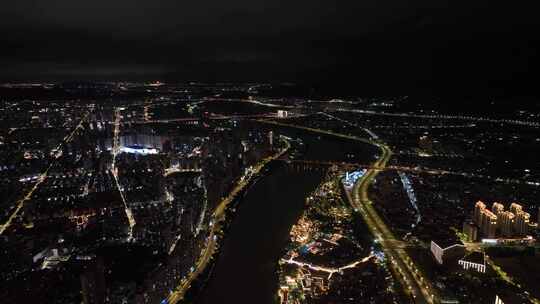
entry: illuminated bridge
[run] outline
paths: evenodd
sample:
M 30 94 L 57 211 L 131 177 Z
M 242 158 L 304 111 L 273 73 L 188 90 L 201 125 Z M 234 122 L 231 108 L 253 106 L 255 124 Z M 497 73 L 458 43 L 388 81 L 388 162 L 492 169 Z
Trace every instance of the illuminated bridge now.
M 280 159 L 283 161 L 293 166 L 293 168 L 307 170 L 322 169 L 326 170 L 335 165 L 337 168 L 349 171 L 361 168 L 385 171 L 391 171 L 406 172 L 420 174 L 443 175 L 449 175 L 490 180 L 497 182 L 500 182 L 508 184 L 526 184 L 532 186 L 540 186 L 540 182 L 536 181 L 528 181 L 519 179 L 511 178 L 496 177 L 473 173 L 452 171 L 440 169 L 436 169 L 416 167 L 404 166 L 388 165 L 384 167 L 375 166 L 372 164 L 367 164 L 346 162 L 332 161 L 306 160 L 296 160 Z
M 398 166 L 393 166 L 379 167 L 372 164 L 352 163 L 348 162 L 330 161 L 308 160 L 291 160 L 281 159 L 285 162 L 294 166 L 317 168 L 328 168 L 334 166 L 341 169 L 349 170 L 354 169 L 361 168 L 390 171 L 400 171 L 418 173 L 436 174 L 463 175 L 468 173 L 462 173 L 436 169 L 429 169 L 416 167 Z

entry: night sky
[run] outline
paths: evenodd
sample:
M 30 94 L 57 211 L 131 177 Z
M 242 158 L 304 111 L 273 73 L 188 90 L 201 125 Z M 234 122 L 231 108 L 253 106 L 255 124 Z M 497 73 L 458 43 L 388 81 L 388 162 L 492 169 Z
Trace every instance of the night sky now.
M 0 79 L 20 79 L 155 78 L 180 80 L 229 81 L 246 81 L 343 82 L 361 87 L 373 86 L 403 89 L 418 87 L 472 88 L 477 87 L 531 88 L 531 79 L 536 76 L 540 65 L 537 53 L 540 49 L 537 12 L 528 2 L 476 1 L 447 1 L 431 0 L 419 1 L 385 0 L 332 1 L 328 0 L 274 1 L 266 0 L 190 1 L 168 0 L 18 0 L 2 2 L 0 10 Z

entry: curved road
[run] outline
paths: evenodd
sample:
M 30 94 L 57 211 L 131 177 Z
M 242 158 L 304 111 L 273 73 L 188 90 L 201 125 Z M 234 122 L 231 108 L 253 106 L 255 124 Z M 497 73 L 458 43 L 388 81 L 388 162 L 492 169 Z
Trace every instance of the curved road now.
M 256 120 L 263 123 L 296 128 L 339 137 L 370 144 L 378 147 L 381 151 L 381 156 L 355 184 L 351 193 L 347 193 L 348 199 L 353 208 L 361 214 L 369 229 L 379 242 L 390 261 L 389 265 L 394 272 L 396 278 L 400 281 L 406 292 L 414 298 L 416 303 L 436 303 L 436 296 L 430 283 L 417 268 L 404 250 L 402 246 L 395 246 L 401 241 L 396 239 L 371 205 L 372 204 L 368 197 L 368 189 L 378 173 L 385 168 L 392 154 L 390 148 L 380 141 L 367 139 L 324 130 L 272 121 Z M 213 225 L 207 240 L 207 245 L 196 264 L 195 270 L 187 276 L 163 303 L 178 303 L 183 297 L 193 281 L 206 267 L 214 253 L 217 245 L 215 235 L 221 228 L 220 222 L 224 219 L 224 212 L 237 193 L 249 183 L 249 179 L 240 181 L 230 194 L 218 206 L 212 216 Z M 255 175 L 271 160 L 279 158 L 288 148 L 262 161 L 254 170 Z
M 368 196 L 368 188 L 373 183 L 374 179 L 380 171 L 385 169 L 392 154 L 391 149 L 379 140 L 372 140 L 344 134 L 335 133 L 330 131 L 272 121 L 265 121 L 259 120 L 260 122 L 306 130 L 318 133 L 330 135 L 370 144 L 375 146 L 381 150 L 381 156 L 355 184 L 351 193 L 347 192 L 347 196 L 350 203 L 356 211 L 360 212 L 366 224 L 372 233 L 380 243 L 383 250 L 390 261 L 389 265 L 407 293 L 414 298 L 416 303 L 436 303 L 436 297 L 434 289 L 431 284 L 416 267 L 413 262 L 400 244 L 402 242 L 396 239 L 392 233 L 378 215 L 372 206 Z

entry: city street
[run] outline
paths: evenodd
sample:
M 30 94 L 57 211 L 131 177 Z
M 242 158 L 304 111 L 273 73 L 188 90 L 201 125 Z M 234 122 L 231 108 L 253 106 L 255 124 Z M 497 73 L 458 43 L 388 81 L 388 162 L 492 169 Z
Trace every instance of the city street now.
M 411 293 L 418 303 L 435 303 L 436 299 L 435 291 L 428 281 L 415 266 L 413 262 L 404 250 L 402 243 L 394 248 L 395 243 L 400 243 L 393 235 L 371 205 L 368 195 L 368 188 L 380 171 L 385 169 L 392 153 L 389 147 L 379 141 L 375 141 L 348 135 L 340 134 L 324 130 L 270 121 L 264 121 L 262 122 L 278 125 L 302 129 L 324 134 L 332 135 L 366 143 L 379 147 L 381 154 L 378 159 L 356 183 L 351 193 L 347 193 L 348 198 L 353 208 L 361 214 L 369 229 L 381 245 L 391 264 L 389 264 L 394 271 L 396 278 L 401 282 L 405 289 L 406 293 Z
M 16 217 L 27 201 L 30 200 L 33 194 L 38 188 L 47 178 L 50 170 L 54 165 L 56 160 L 62 156 L 61 149 L 65 144 L 71 142 L 78 131 L 83 128 L 83 124 L 87 117 L 88 117 L 89 113 L 87 112 L 81 119 L 78 124 L 71 133 L 64 137 L 63 141 L 57 145 L 57 147 L 52 151 L 56 151 L 54 158 L 51 162 L 49 166 L 39 177 L 37 181 L 27 194 L 21 199 L 16 203 L 16 207 L 15 209 L 4 224 L 0 226 L 0 235 L 4 234 L 4 233 L 10 226 L 15 217 Z

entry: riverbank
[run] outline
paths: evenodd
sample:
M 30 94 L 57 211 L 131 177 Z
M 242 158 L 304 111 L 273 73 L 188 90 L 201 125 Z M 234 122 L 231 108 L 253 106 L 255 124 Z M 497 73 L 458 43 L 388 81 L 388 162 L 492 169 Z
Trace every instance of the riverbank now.
M 261 178 L 247 192 L 238 207 L 226 237 L 220 242 L 220 251 L 212 265 L 212 269 L 200 277 L 200 291 L 188 297 L 187 302 L 201 304 L 212 303 L 260 303 L 273 304 L 278 301 L 276 292 L 279 288 L 278 263 L 283 254 L 289 240 L 290 229 L 300 216 L 305 208 L 305 199 L 321 182 L 324 171 L 290 166 L 284 161 L 281 168 L 273 168 Z M 271 128 L 277 129 L 298 142 L 301 153 L 294 157 L 300 159 L 326 159 L 334 161 L 361 159 L 373 159 L 377 148 L 367 144 L 361 146 L 356 138 L 335 136 L 331 134 L 313 132 L 305 129 L 287 126 L 278 126 L 270 124 Z M 357 217 L 354 222 L 360 222 Z
M 281 256 L 287 243 L 290 228 L 298 219 L 304 209 L 306 196 L 320 183 L 323 173 L 318 170 L 294 170 L 284 162 L 274 162 L 264 175 L 247 191 L 240 204 L 236 207 L 236 212 L 226 236 L 223 241 L 211 275 L 201 292 L 195 296 L 193 302 L 199 304 L 230 303 L 249 304 L 253 303 L 272 304 L 276 302 L 276 291 L 278 287 L 277 262 Z
M 342 183 L 345 173 L 337 169 L 329 171 L 321 184 L 307 199 L 307 206 L 299 220 L 291 229 L 288 249 L 279 262 L 280 287 L 278 293 L 281 303 L 343 303 L 368 298 L 377 303 L 399 303 L 401 299 L 394 292 L 394 282 L 387 269 L 380 250 L 374 242 L 371 234 L 359 216 L 346 200 Z
M 190 287 L 192 283 L 206 268 L 216 251 L 217 241 L 217 235 L 220 233 L 222 224 L 224 222 L 227 208 L 234 200 L 240 192 L 244 190 L 246 186 L 248 186 L 253 178 L 257 176 L 266 165 L 272 161 L 280 157 L 288 151 L 290 147 L 290 143 L 284 138 L 285 147 L 273 155 L 262 160 L 256 165 L 251 168 L 246 176 L 241 177 L 229 195 L 223 199 L 213 212 L 210 224 L 211 229 L 208 237 L 207 238 L 207 244 L 200 256 L 196 264 L 188 276 L 181 280 L 179 286 L 163 301 L 166 303 L 175 304 L 182 300 L 186 292 Z

